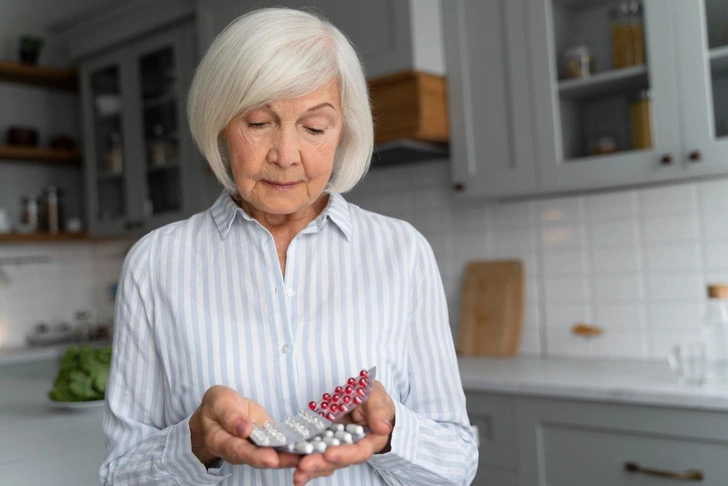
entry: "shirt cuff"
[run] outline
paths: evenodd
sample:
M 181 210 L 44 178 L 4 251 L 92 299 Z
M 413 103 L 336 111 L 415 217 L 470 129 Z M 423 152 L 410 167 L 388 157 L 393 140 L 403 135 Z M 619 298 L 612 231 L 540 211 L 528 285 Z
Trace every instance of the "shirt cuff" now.
M 390 444 L 391 448 L 389 452 L 382 454 L 374 454 L 368 459 L 368 463 L 374 468 L 379 471 L 398 470 L 400 471 L 409 467 L 414 464 L 416 457 L 417 444 L 419 439 L 419 421 L 417 415 L 412 411 L 399 402 L 395 401 L 395 426 L 393 430 Z
M 199 485 L 212 486 L 217 484 L 230 475 L 220 475 L 221 467 L 207 469 L 192 452 L 191 439 L 189 424 L 190 416 L 183 421 L 170 427 L 162 457 L 162 462 L 168 471 L 181 486 L 195 486 Z

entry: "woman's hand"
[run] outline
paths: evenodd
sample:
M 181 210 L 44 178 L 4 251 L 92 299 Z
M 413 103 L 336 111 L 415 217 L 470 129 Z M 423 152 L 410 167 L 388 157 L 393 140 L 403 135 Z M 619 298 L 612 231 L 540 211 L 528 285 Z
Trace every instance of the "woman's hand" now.
M 296 467 L 300 460 L 300 456 L 279 452 L 269 447 L 258 447 L 247 439 L 253 431 L 253 423 L 262 424 L 271 420 L 264 408 L 255 402 L 239 395 L 235 390 L 221 385 L 215 385 L 208 389 L 203 397 L 202 403 L 191 417 L 189 422 L 192 444 L 192 452 L 207 468 L 219 458 L 231 464 L 247 464 L 256 468 L 273 468 Z
M 377 453 L 384 453 L 390 451 L 390 441 L 395 419 L 395 408 L 394 403 L 380 382 L 376 381 L 367 401 L 355 409 L 346 417 L 350 422 L 369 427 L 371 434 L 354 444 L 337 446 L 328 448 L 324 454 L 311 454 L 303 457 L 300 461 L 294 474 L 294 486 L 302 486 L 313 478 L 333 475 L 336 469 L 347 467 L 353 464 L 361 464 Z

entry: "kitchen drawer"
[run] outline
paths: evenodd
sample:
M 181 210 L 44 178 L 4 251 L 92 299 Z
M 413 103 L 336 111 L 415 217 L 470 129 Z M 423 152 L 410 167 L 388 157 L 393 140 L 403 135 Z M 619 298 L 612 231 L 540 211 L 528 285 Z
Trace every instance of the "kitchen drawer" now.
M 479 463 L 481 468 L 485 466 L 493 466 L 505 468 L 515 468 L 515 452 L 514 406 L 512 398 L 467 391 L 467 408 L 471 424 L 477 427 L 479 444 Z
M 480 466 L 474 480 L 471 484 L 471 486 L 516 486 L 516 477 L 514 471 L 493 469 L 482 466 Z
M 605 404 L 564 400 L 522 399 L 515 404 L 518 421 L 519 472 L 518 477 L 520 486 L 612 486 L 619 485 L 642 486 L 675 486 L 693 484 L 703 486 L 726 486 L 728 479 L 728 413 L 723 412 L 615 404 Z M 672 478 L 643 471 L 628 471 L 625 466 L 630 463 L 657 472 L 676 475 Z M 691 471 L 700 472 L 702 479 L 688 476 Z
M 652 436 L 629 432 L 553 425 L 545 424 L 542 429 L 542 441 L 544 453 L 544 476 L 548 485 L 561 486 L 581 485 L 600 486 L 612 486 L 622 484 L 634 486 L 654 486 L 662 484 L 666 486 L 676 486 L 680 484 L 699 484 L 703 486 L 726 486 L 728 479 L 728 443 L 715 443 L 681 439 L 668 436 Z M 666 474 L 684 474 L 691 470 L 699 471 L 703 477 L 701 482 L 699 478 L 678 480 L 625 470 L 626 463 L 636 464 L 643 468 L 662 471 Z

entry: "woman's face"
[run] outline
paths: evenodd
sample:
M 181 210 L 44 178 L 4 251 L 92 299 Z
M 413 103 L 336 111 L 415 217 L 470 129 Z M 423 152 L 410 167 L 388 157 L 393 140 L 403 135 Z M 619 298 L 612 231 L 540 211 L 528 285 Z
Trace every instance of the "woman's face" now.
M 258 210 L 269 214 L 290 215 L 306 209 L 321 196 L 330 178 L 336 150 L 341 141 L 343 121 L 338 83 L 332 81 L 316 91 L 301 97 L 274 101 L 231 120 L 224 131 L 233 175 L 237 189 L 242 198 Z

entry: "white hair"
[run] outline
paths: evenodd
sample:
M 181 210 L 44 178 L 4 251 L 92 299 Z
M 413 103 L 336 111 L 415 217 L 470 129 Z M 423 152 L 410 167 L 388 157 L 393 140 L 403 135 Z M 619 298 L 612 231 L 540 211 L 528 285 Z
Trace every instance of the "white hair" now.
M 333 80 L 338 81 L 343 114 L 343 134 L 341 143 L 336 152 L 332 175 L 325 191 L 329 193 L 342 193 L 351 190 L 367 172 L 373 148 L 373 123 L 367 87 L 360 59 L 347 37 L 330 23 L 310 13 L 288 8 L 267 8 L 253 11 L 234 20 L 215 40 L 197 68 L 190 89 L 187 105 L 189 126 L 194 139 L 217 178 L 232 195 L 237 193 L 225 142 L 221 135 L 224 129 L 233 118 L 276 100 L 308 95 Z

